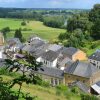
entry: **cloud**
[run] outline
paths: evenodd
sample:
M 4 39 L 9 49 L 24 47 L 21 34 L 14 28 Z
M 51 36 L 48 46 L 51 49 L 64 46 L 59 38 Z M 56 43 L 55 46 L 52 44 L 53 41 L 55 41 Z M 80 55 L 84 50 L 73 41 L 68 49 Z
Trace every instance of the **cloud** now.
M 76 1 L 77 0 L 49 0 L 49 3 L 53 6 L 60 6 L 66 3 L 68 3 Z

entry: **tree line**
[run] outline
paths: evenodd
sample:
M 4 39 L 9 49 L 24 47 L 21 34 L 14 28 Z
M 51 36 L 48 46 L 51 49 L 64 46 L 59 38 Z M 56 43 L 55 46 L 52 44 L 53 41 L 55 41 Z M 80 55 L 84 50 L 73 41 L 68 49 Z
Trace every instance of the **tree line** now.
M 84 13 L 76 14 L 70 18 L 68 19 L 67 24 L 66 31 L 67 29 L 66 33 L 64 33 L 60 34 L 58 38 L 60 39 L 58 40 L 64 41 L 62 40 L 67 40 L 67 42 L 65 41 L 64 45 L 67 46 L 82 47 L 84 47 L 87 42 L 95 40 L 99 40 L 100 38 L 100 4 L 95 4 L 97 5 L 94 5 L 93 9 L 90 10 L 90 12 Z

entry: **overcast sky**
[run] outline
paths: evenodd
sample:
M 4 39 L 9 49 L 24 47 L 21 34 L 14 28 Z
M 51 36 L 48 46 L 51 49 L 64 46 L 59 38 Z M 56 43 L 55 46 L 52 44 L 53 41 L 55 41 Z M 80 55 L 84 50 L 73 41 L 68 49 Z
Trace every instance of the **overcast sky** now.
M 100 3 L 100 0 L 0 0 L 0 7 L 10 7 L 25 8 L 83 8 L 88 9 L 92 8 L 94 4 Z

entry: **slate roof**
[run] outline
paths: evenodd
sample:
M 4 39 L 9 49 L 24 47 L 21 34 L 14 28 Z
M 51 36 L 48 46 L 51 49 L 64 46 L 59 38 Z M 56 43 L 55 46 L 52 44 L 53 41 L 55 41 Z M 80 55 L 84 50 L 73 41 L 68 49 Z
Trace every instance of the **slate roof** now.
M 72 74 L 78 76 L 89 78 L 95 73 L 99 70 L 96 68 L 96 67 L 89 63 L 77 61 L 75 62 L 70 66 L 65 69 L 65 73 Z
M 19 39 L 20 38 L 10 38 L 12 39 L 8 39 L 7 42 L 8 45 L 7 46 L 8 48 L 14 46 L 18 47 L 19 49 L 23 48 L 23 45 Z
M 58 61 L 58 65 L 61 67 L 65 67 L 66 63 L 68 65 L 73 63 L 73 61 L 67 57 L 65 58 L 61 57 L 63 58 L 59 58 Z
M 42 74 L 54 77 L 59 78 L 63 78 L 64 72 L 62 70 L 55 68 L 45 67 L 41 67 L 37 69 L 39 70 L 35 72 L 41 74 Z
M 37 50 L 36 49 L 41 47 L 46 44 L 45 43 L 45 42 L 41 40 L 35 39 L 31 42 L 30 42 L 24 46 L 22 50 L 29 52 L 33 52 Z
M 69 57 L 71 60 L 72 58 L 72 57 L 79 49 L 72 47 L 67 47 L 69 48 L 64 48 L 62 52 L 63 55 Z
M 30 43 L 31 46 L 35 46 L 36 48 L 43 45 L 44 43 L 45 45 L 44 41 L 36 39 L 31 42 Z
M 90 56 L 89 55 L 89 59 L 96 60 L 96 61 L 100 61 L 100 52 L 98 51 L 94 53 Z
M 100 81 L 98 81 L 98 82 L 91 86 L 91 88 L 95 90 L 95 92 L 97 92 L 100 96 Z
M 37 49 L 37 50 L 31 52 L 32 55 L 36 58 L 40 57 L 40 55 L 41 57 L 44 52 L 45 54 L 45 51 L 41 49 Z
M 21 49 L 24 51 L 30 52 L 32 48 L 32 46 L 30 45 L 23 45 L 25 46 Z
M 62 49 L 64 47 L 56 44 L 51 44 L 48 49 L 56 52 Z
M 7 40 L 7 42 L 10 46 L 11 45 L 15 43 L 16 44 L 20 44 L 21 43 L 19 39 L 20 38 L 11 38 Z
M 76 86 L 81 90 L 86 93 L 89 93 L 89 88 L 83 83 L 79 81 L 78 82 L 74 82 L 73 85 Z
M 55 60 L 57 57 L 58 59 L 59 54 L 56 52 L 50 50 L 46 52 L 42 55 L 42 58 L 46 60 L 51 62 Z

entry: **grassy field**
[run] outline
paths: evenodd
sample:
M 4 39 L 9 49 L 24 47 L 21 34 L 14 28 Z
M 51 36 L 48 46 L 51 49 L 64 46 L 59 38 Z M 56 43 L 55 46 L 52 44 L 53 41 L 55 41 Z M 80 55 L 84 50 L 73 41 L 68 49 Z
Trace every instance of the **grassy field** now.
M 26 26 L 21 26 L 21 22 L 24 20 L 18 19 L 12 19 L 0 18 L 0 30 L 5 27 L 10 27 L 10 28 L 12 31 L 8 34 L 7 35 L 8 39 L 9 37 L 13 37 L 14 36 L 14 32 L 16 31 L 13 31 L 19 28 L 23 29 L 27 29 L 27 31 L 22 31 L 23 37 L 27 38 L 26 39 L 30 36 L 34 34 L 35 34 L 43 38 L 48 40 L 52 40 L 57 38 L 59 34 L 65 32 L 65 30 L 63 29 L 52 28 L 50 27 L 44 26 L 42 22 L 38 21 L 29 21 Z
M 68 99 L 63 95 L 57 95 L 56 92 L 56 88 L 52 87 L 42 87 L 38 85 L 34 85 L 30 84 L 28 85 L 24 83 L 22 87 L 22 91 L 20 92 L 26 93 L 24 94 L 29 93 L 30 93 L 31 96 L 36 96 L 38 97 L 34 100 L 68 100 L 70 99 Z M 3 80 L 9 81 L 13 79 L 11 76 L 1 75 L 2 78 L 3 76 Z M 74 95 L 69 94 L 71 95 L 71 99 L 70 100 L 82 100 L 79 98 L 81 97 L 74 94 Z M 19 87 L 20 86 L 16 85 L 11 89 L 14 91 L 18 91 Z M 20 100 L 22 100 L 21 98 Z
M 85 47 L 81 49 L 83 49 L 83 52 L 84 50 L 89 57 L 92 53 L 93 53 L 98 49 L 100 49 L 100 40 L 96 40 L 98 41 L 95 41 L 85 44 Z M 94 48 L 91 48 L 92 45 L 94 45 Z

